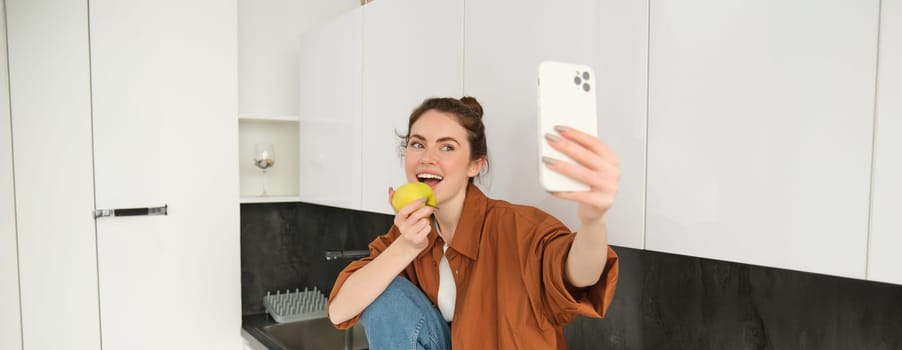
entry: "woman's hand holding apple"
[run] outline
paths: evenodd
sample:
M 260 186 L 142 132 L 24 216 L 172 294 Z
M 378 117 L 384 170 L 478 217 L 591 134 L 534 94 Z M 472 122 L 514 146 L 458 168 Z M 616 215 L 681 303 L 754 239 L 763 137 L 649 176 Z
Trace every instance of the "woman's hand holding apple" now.
M 421 197 L 403 205 L 397 212 L 393 222 L 400 232 L 400 236 L 393 244 L 399 244 L 404 247 L 417 254 L 426 248 L 428 241 L 427 237 L 431 230 L 431 217 L 435 208 L 427 205 L 428 197 Z M 406 195 L 402 192 L 397 192 L 390 188 L 389 193 L 390 202 L 397 195 Z

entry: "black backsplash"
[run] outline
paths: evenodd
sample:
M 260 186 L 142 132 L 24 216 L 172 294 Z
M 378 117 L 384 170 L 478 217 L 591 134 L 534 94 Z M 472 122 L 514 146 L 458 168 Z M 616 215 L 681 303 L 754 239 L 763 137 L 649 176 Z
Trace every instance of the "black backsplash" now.
M 348 264 L 351 260 L 325 260 L 324 252 L 328 250 L 365 250 L 374 238 L 386 232 L 393 222 L 393 216 L 336 208 L 305 203 L 258 203 L 260 204 L 241 204 L 241 237 L 242 307 L 244 315 L 261 313 L 265 311 L 262 300 L 268 290 L 272 292 L 317 287 L 328 295 L 339 272 Z
M 639 250 L 614 246 L 621 259 L 620 279 L 615 297 L 606 319 L 579 318 L 564 330 L 570 349 L 902 349 L 902 286 Z M 242 302 L 244 315 L 263 313 L 262 298 L 267 291 L 317 287 L 328 294 L 338 273 L 349 260 L 325 261 L 325 250 L 363 250 L 374 237 L 387 231 L 392 222 L 392 216 L 302 203 L 262 203 L 241 205 Z

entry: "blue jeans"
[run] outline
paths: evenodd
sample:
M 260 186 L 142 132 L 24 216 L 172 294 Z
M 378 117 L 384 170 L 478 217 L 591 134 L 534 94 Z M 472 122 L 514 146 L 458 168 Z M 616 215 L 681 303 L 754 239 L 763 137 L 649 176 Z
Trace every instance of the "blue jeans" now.
M 382 294 L 365 309 L 361 316 L 361 321 L 366 332 L 369 345 L 371 350 L 403 350 L 407 349 L 416 350 L 451 350 L 451 334 L 449 324 L 445 321 L 440 312 L 418 288 L 405 278 L 399 276 L 395 278 Z

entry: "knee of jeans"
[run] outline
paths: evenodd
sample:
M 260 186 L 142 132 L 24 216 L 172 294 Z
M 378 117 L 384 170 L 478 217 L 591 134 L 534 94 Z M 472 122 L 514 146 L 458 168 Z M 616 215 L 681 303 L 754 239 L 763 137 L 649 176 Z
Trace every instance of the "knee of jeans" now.
M 396 276 L 383 293 L 377 299 L 385 298 L 386 299 L 403 297 L 410 298 L 413 294 L 411 293 L 423 293 L 406 278 L 401 276 Z
M 409 293 L 418 290 L 410 281 L 403 277 L 397 276 L 390 284 L 363 312 L 362 317 L 367 319 L 367 314 L 394 311 L 399 309 L 400 304 L 410 303 L 410 298 Z

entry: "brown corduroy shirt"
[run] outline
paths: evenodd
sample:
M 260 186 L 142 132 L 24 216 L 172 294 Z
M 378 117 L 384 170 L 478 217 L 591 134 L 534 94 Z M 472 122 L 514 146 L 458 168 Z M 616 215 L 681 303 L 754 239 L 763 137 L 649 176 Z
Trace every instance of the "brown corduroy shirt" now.
M 586 288 L 575 288 L 566 281 L 564 274 L 565 262 L 575 235 L 554 217 L 538 209 L 488 198 L 472 183 L 468 188 L 457 230 L 446 254 L 455 279 L 457 292 L 454 316 L 451 325 L 452 347 L 456 349 L 567 349 L 562 328 L 578 315 L 599 318 L 604 316 L 614 295 L 619 269 L 618 256 L 609 247 L 605 269 L 598 283 Z M 421 289 L 436 306 L 439 286 L 439 265 L 443 252 L 444 240 L 433 230 L 428 236 L 429 244 L 401 274 Z M 394 225 L 387 233 L 378 237 L 369 244 L 370 256 L 351 263 L 339 274 L 330 296 L 331 301 L 351 274 L 371 261 L 389 246 L 401 234 Z M 347 329 L 359 321 L 359 315 L 338 325 L 339 329 Z

